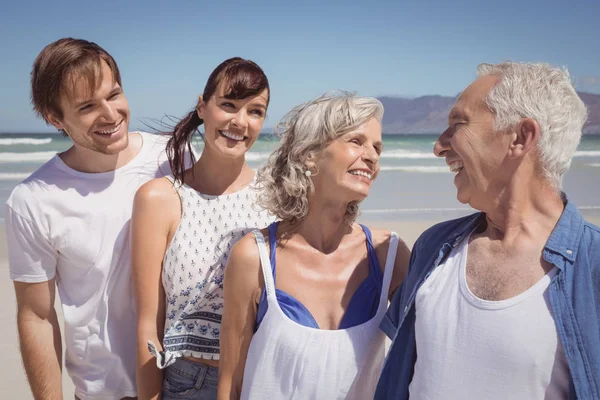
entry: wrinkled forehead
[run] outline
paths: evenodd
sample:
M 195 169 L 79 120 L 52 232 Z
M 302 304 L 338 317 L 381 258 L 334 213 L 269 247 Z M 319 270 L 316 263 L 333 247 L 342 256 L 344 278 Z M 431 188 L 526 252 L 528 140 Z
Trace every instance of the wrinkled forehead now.
M 486 101 L 488 95 L 492 89 L 497 83 L 499 81 L 499 77 L 495 76 L 485 76 L 477 79 L 466 88 L 458 97 L 449 114 L 449 119 L 464 117 L 477 112 L 488 112 L 490 111 Z

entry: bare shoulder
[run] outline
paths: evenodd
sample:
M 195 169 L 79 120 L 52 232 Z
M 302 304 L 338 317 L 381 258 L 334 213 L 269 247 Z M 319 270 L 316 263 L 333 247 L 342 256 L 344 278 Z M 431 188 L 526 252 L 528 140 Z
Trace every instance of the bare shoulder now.
M 371 232 L 374 247 L 377 248 L 380 246 L 389 246 L 389 242 L 391 237 L 391 231 L 384 229 L 373 229 L 369 228 Z
M 153 179 L 147 182 L 140 187 L 136 193 L 134 200 L 133 213 L 133 218 L 139 220 L 140 217 L 171 230 L 179 221 L 181 214 L 181 200 L 173 183 L 165 177 Z
M 373 242 L 374 247 L 378 250 L 385 250 L 386 254 L 389 246 L 392 234 L 392 232 L 388 230 L 382 229 L 375 229 L 371 230 Z M 398 236 L 398 249 L 400 249 L 407 246 L 400 236 L 396 233 L 397 238 Z
M 248 273 L 248 270 L 256 270 L 260 265 L 260 256 L 259 251 L 254 233 L 248 233 L 233 246 L 228 260 L 227 271 L 231 270 L 233 271 L 241 270 L 238 272 L 243 274 Z
M 164 177 L 159 178 L 155 178 L 147 182 L 140 187 L 136 194 L 136 200 L 138 199 L 145 202 L 156 202 L 167 201 L 179 198 L 177 191 L 173 183 L 168 179 Z
M 225 271 L 225 296 L 227 297 L 229 292 L 237 298 L 242 298 L 246 297 L 258 304 L 263 285 L 263 278 L 259 251 L 254 233 L 249 233 L 234 245 L 229 256 Z
M 410 250 L 404 241 L 399 236 L 394 263 L 394 271 L 392 279 L 392 288 L 395 288 L 402 280 L 406 274 L 408 266 L 408 262 L 410 255 Z M 371 231 L 373 243 L 381 269 L 384 270 L 387 262 L 388 253 L 391 240 L 392 232 L 384 229 L 373 229 Z

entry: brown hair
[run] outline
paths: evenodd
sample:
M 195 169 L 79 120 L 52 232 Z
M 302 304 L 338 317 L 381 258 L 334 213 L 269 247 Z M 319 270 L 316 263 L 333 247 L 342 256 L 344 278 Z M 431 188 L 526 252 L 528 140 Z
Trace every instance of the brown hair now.
M 60 95 L 65 94 L 69 95 L 75 83 L 82 78 L 87 81 L 89 89 L 94 91 L 101 79 L 101 67 L 102 61 L 106 62 L 112 72 L 115 81 L 121 86 L 121 77 L 117 64 L 111 55 L 95 43 L 80 39 L 62 38 L 48 45 L 43 49 L 35 60 L 31 74 L 31 98 L 34 111 L 49 124 L 48 114 L 52 114 L 58 118 L 64 117 L 59 105 Z
M 270 91 L 268 80 L 263 70 L 254 62 L 239 57 L 235 57 L 226 60 L 216 67 L 209 77 L 203 92 L 203 101 L 207 103 L 217 90 L 219 84 L 227 85 L 225 97 L 229 99 L 242 99 L 259 94 L 266 89 Z M 173 131 L 167 145 L 167 153 L 169 161 L 175 180 L 183 183 L 183 175 L 186 168 L 184 162 L 186 149 L 188 151 L 193 162 L 195 162 L 191 145 L 193 133 L 197 131 L 203 121 L 198 115 L 195 108 L 179 121 Z M 270 99 L 270 93 L 267 98 L 267 107 Z

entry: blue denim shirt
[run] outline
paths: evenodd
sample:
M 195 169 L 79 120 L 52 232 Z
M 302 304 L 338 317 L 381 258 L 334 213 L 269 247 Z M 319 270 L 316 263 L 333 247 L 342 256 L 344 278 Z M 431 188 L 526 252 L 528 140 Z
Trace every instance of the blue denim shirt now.
M 570 370 L 569 399 L 600 399 L 600 228 L 586 222 L 574 204 L 567 201 L 564 210 L 544 247 L 543 258 L 549 263 L 558 267 L 558 272 L 549 285 L 550 302 L 559 338 L 563 346 Z M 410 383 L 412 379 L 416 359 L 415 324 L 415 298 L 417 291 L 434 269 L 446 259 L 452 249 L 481 222 L 485 219 L 485 214 L 477 213 L 466 217 L 441 223 L 432 227 L 423 233 L 414 245 L 409 266 L 409 273 L 393 298 L 387 313 L 380 325 L 381 329 L 393 340 L 376 390 L 375 399 L 408 399 Z

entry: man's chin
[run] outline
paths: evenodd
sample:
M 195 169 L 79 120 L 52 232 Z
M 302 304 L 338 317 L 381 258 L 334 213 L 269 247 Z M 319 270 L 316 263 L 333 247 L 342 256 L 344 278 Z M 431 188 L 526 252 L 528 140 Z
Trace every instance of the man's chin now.
M 101 149 L 100 152 L 101 152 L 107 155 L 114 155 L 118 154 L 123 151 L 126 150 L 129 145 L 129 134 L 126 134 L 126 135 L 113 143 Z
M 470 196 L 469 196 L 465 193 L 461 193 L 460 189 L 459 191 L 458 189 L 456 197 L 458 201 L 462 204 L 469 204 L 470 200 Z

